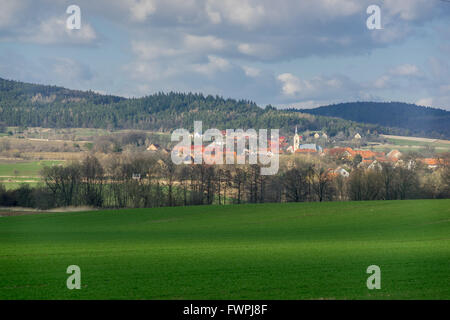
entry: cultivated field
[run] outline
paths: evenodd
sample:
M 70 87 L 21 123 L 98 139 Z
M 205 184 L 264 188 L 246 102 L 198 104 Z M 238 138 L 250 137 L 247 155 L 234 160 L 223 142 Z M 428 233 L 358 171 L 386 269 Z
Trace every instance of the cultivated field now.
M 387 135 L 379 135 L 386 139 L 388 143 L 382 144 L 372 144 L 371 148 L 376 151 L 389 151 L 393 149 L 396 149 L 402 152 L 420 152 L 428 148 L 432 148 L 434 152 L 439 153 L 450 152 L 450 140 L 445 140 L 433 139 L 414 137 L 401 136 Z M 367 146 L 363 149 L 369 149 Z
M 73 213 L 51 213 L 6 217 L 0 217 L 0 299 L 373 299 L 450 299 L 450 200 L 414 200 L 408 201 L 301 203 L 224 206 L 200 206 L 152 209 L 119 210 Z M 82 290 L 67 290 L 66 285 L 66 267 L 77 264 L 81 269 Z M 368 290 L 366 286 L 366 270 L 369 265 L 378 265 L 381 269 L 381 290 Z
M 40 171 L 46 166 L 51 166 L 61 164 L 64 162 L 62 161 L 52 160 L 31 161 L 19 160 L 0 160 L 0 183 L 4 185 L 8 189 L 14 189 L 19 187 L 21 183 L 26 183 L 32 186 L 38 184 L 41 180 Z
M 437 143 L 450 144 L 450 141 L 448 140 L 434 139 L 417 137 L 403 136 L 390 135 L 386 135 L 380 134 L 380 136 L 388 139 L 403 140 L 416 142 L 433 143 Z

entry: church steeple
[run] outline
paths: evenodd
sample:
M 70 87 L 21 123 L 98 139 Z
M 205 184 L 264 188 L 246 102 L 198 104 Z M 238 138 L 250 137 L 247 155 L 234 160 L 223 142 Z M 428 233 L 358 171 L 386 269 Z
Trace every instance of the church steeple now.
M 298 134 L 297 126 L 295 127 L 295 131 L 293 147 L 294 152 L 299 149 L 300 143 L 300 138 Z

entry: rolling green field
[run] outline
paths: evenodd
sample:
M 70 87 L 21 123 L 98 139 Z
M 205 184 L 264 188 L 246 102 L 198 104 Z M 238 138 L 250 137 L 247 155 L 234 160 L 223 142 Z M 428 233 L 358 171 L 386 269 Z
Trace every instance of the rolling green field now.
M 199 206 L 170 208 L 117 210 L 74 213 L 50 213 L 0 218 L 0 299 L 450 299 L 450 200 L 413 200 L 405 201 L 301 203 L 224 206 Z M 67 290 L 66 285 L 66 267 L 77 264 L 81 269 L 81 290 Z M 369 265 L 378 265 L 381 269 L 381 290 L 368 290 L 366 286 L 367 275 L 366 270 Z

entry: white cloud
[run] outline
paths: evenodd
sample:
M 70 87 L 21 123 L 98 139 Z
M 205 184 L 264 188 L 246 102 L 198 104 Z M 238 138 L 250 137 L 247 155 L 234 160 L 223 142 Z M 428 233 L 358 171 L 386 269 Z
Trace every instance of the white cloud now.
M 200 73 L 207 75 L 211 75 L 219 71 L 225 71 L 230 67 L 230 63 L 227 60 L 217 56 L 209 55 L 208 58 L 209 63 L 203 64 L 196 64 L 192 66 L 194 71 Z
M 173 48 L 168 48 L 156 43 L 143 41 L 132 41 L 132 51 L 137 55 L 139 59 L 148 60 L 152 60 L 157 59 L 163 57 L 171 57 L 182 54 L 183 52 L 182 50 Z
M 329 95 L 336 97 L 351 92 L 358 90 L 361 86 L 356 86 L 350 79 L 341 75 L 331 76 L 316 76 L 308 80 L 302 79 L 290 73 L 285 73 L 278 75 L 277 80 L 281 82 L 282 84 L 281 90 L 283 95 L 305 99 L 311 99 L 315 100 L 319 98 L 322 99 Z
M 414 103 L 421 106 L 427 106 L 429 107 L 433 105 L 433 98 L 422 98 L 424 99 L 419 99 L 419 100 Z
M 279 75 L 278 75 L 277 79 L 282 82 L 282 91 L 284 95 L 292 96 L 297 94 L 298 93 L 299 93 L 305 89 L 311 89 L 311 86 L 307 83 L 303 82 L 297 77 L 290 73 L 284 73 Z M 306 88 L 305 86 L 306 83 Z
M 254 28 L 262 22 L 266 14 L 266 6 L 258 1 L 244 0 L 223 0 L 221 1 L 207 0 L 207 4 L 205 7 L 206 12 L 210 19 L 214 23 L 220 23 L 223 19 L 232 24 L 242 26 L 248 28 Z
M 260 70 L 256 68 L 245 66 L 242 67 L 246 75 L 246 76 L 254 78 L 254 77 L 258 77 L 261 73 L 261 70 Z
M 294 23 L 301 25 L 303 21 L 311 21 L 315 20 L 319 25 L 325 19 L 332 19 L 346 17 L 357 14 L 363 11 L 365 4 L 358 0 L 348 0 L 344 1 L 330 0 L 300 1 L 296 0 L 288 1 L 256 0 L 225 0 L 219 1 L 211 0 L 207 0 L 205 7 L 206 13 L 212 23 L 223 23 L 224 21 L 231 25 L 243 27 L 250 30 L 262 27 L 268 25 L 275 27 L 282 25 L 288 26 Z M 285 31 L 290 32 L 290 30 Z
M 219 50 L 225 48 L 225 42 L 221 39 L 214 36 L 209 35 L 205 36 L 199 36 L 187 34 L 184 38 L 185 47 L 189 50 L 207 51 L 208 50 Z
M 225 48 L 225 43 L 223 40 L 213 36 L 199 36 L 187 34 L 183 36 L 182 35 L 180 43 L 176 46 L 166 40 L 153 39 L 152 41 L 141 40 L 137 41 L 132 41 L 131 45 L 131 49 L 138 59 L 145 60 L 156 60 L 160 59 L 173 58 L 177 57 L 184 60 L 189 59 L 193 59 L 206 56 L 210 53 L 220 51 Z
M 394 67 L 390 69 L 382 75 L 377 78 L 373 83 L 373 86 L 377 89 L 382 89 L 398 87 L 402 83 L 407 85 L 411 85 L 413 81 L 422 76 L 420 69 L 416 65 L 410 64 L 403 64 Z
M 374 85 L 375 88 L 380 89 L 387 87 L 389 82 L 391 79 L 388 75 L 384 75 L 375 80 Z
M 256 53 L 257 52 L 256 48 L 252 47 L 250 44 L 246 43 L 242 43 L 238 45 L 238 48 L 239 52 L 249 55 L 252 55 Z
M 397 16 L 403 20 L 409 21 L 418 19 L 421 17 L 431 14 L 432 9 L 436 6 L 436 3 L 433 3 L 433 1 L 425 0 L 384 0 L 383 7 L 390 15 Z
M 271 59 L 279 55 L 280 53 L 278 49 L 274 48 L 271 44 L 265 43 L 238 43 L 237 48 L 238 52 L 244 55 L 252 57 L 256 57 L 260 59 Z
M 3 28 L 8 27 L 10 26 L 18 23 L 17 19 L 16 19 L 19 12 L 24 8 L 25 4 L 25 3 L 21 1 L 17 1 L 1 0 L 0 3 L 0 29 Z
M 212 7 L 212 3 L 209 1 L 206 2 L 205 9 L 206 13 L 211 23 L 216 24 L 220 24 L 222 21 L 222 17 L 220 13 L 221 12 L 215 11 Z
M 418 75 L 419 73 L 419 69 L 416 65 L 408 64 L 403 64 L 405 65 L 400 65 L 394 68 L 390 71 L 391 74 L 401 76 L 407 76 Z
M 439 1 L 417 0 L 386 0 L 382 5 L 382 19 L 387 25 L 383 32 L 372 32 L 368 35 L 364 21 L 365 9 L 373 0 L 321 0 L 309 1 L 287 0 L 282 1 L 264 0 L 142 0 L 78 0 L 83 17 L 96 14 L 128 28 L 130 33 L 137 34 L 150 41 L 154 38 L 162 35 L 175 47 L 179 46 L 180 34 L 188 34 L 199 39 L 185 37 L 186 45 L 197 41 L 208 50 L 225 50 L 229 56 L 244 55 L 248 59 L 257 58 L 261 60 L 286 61 L 290 59 L 315 55 L 329 55 L 346 53 L 355 54 L 369 51 L 374 48 L 394 44 L 408 36 L 411 29 L 420 28 L 421 24 L 406 24 L 402 22 L 430 19 L 439 12 Z M 0 13 L 0 29 L 2 24 L 20 21 L 23 26 L 14 30 L 9 30 L 8 39 L 20 38 L 22 42 L 38 38 L 39 43 L 45 43 L 45 35 L 41 37 L 29 37 L 30 30 L 34 30 L 41 22 L 49 19 L 48 15 L 65 12 L 65 6 L 63 2 L 50 6 L 42 0 L 38 1 L 21 0 L 9 1 L 3 0 Z M 76 43 L 85 43 L 90 36 L 92 41 L 95 32 L 88 26 L 84 33 Z M 207 40 L 212 40 L 210 46 L 206 46 Z M 18 14 L 26 9 L 23 17 Z M 38 10 L 47 6 L 50 10 Z M 215 54 L 210 51 L 204 55 Z
M 66 20 L 61 18 L 54 17 L 43 21 L 35 28 L 30 29 L 29 32 L 21 36 L 20 39 L 27 42 L 32 42 L 40 44 L 54 44 L 61 43 L 84 44 L 92 44 L 97 38 L 97 34 L 90 24 L 82 22 L 81 29 L 77 30 L 76 29 L 72 30 L 66 27 Z
M 142 22 L 144 21 L 151 15 L 156 11 L 156 6 L 153 0 L 136 0 L 131 3 L 130 8 L 129 6 L 130 10 L 131 19 L 138 22 Z

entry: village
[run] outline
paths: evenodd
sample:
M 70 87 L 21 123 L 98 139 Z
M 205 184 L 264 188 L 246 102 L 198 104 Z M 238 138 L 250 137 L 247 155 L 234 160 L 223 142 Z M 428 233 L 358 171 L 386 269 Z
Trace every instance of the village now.
M 327 158 L 339 164 L 336 168 L 332 168 L 335 173 L 347 178 L 352 167 L 372 170 L 376 169 L 381 170 L 383 163 L 388 163 L 396 167 L 400 166 L 410 169 L 421 163 L 429 169 L 435 169 L 444 164 L 444 159 L 440 159 L 439 156 L 415 158 L 405 154 L 396 149 L 392 149 L 386 152 L 367 150 L 367 146 L 361 147 L 362 134 L 356 132 L 349 144 L 353 146 L 345 146 L 345 141 L 331 141 L 325 132 L 316 132 L 300 135 L 296 126 L 293 136 L 289 138 L 282 136 L 278 137 L 278 142 L 269 139 L 265 147 L 245 141 L 249 136 L 234 136 L 234 144 L 230 147 L 222 140 L 218 141 L 213 139 L 207 144 L 202 144 L 197 150 L 202 154 L 204 164 L 245 164 L 247 159 L 257 155 L 263 155 L 268 157 L 283 156 L 283 160 L 291 160 L 297 158 L 305 158 L 312 162 Z M 183 156 L 182 164 L 191 164 L 195 163 L 195 147 L 193 143 L 187 153 L 182 147 L 176 146 L 171 149 L 179 155 Z M 171 152 L 170 148 L 164 148 L 157 144 L 150 144 L 146 150 L 152 152 L 160 152 L 167 155 Z M 192 138 L 202 138 L 201 134 L 196 133 L 189 136 Z M 227 130 L 221 130 L 223 137 L 227 138 Z M 340 145 L 333 145 L 334 142 Z
M 53 193 L 48 190 L 47 184 L 55 176 L 71 170 L 78 172 L 83 165 L 96 165 L 108 191 L 99 198 L 103 206 L 150 206 L 210 203 L 224 203 L 267 202 L 402 199 L 421 197 L 438 198 L 446 195 L 449 141 L 410 137 L 388 136 L 374 132 L 358 130 L 349 131 L 345 134 L 330 134 L 324 130 L 310 131 L 293 126 L 290 133 L 285 131 L 277 137 L 271 134 L 271 139 L 247 139 L 252 130 L 246 130 L 241 137 L 231 137 L 230 131 L 218 130 L 219 140 L 197 133 L 189 134 L 191 140 L 201 141 L 197 148 L 191 143 L 184 147 L 176 147 L 180 141 L 171 139 L 170 133 L 164 133 L 133 130 L 114 131 L 86 129 L 9 128 L 12 133 L 0 138 L 0 155 L 4 160 L 0 180 L 8 195 L 21 194 L 18 190 L 43 194 L 34 198 L 35 206 L 46 207 L 84 203 L 81 197 L 55 203 Z M 178 164 L 173 161 L 173 153 L 182 157 Z M 202 157 L 200 162 L 194 160 L 199 151 Z M 138 197 L 135 189 L 144 188 Z M 263 169 L 272 171 L 266 176 Z

